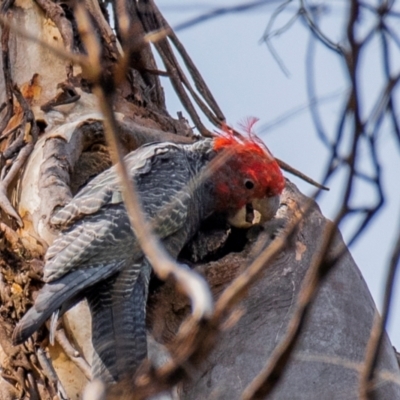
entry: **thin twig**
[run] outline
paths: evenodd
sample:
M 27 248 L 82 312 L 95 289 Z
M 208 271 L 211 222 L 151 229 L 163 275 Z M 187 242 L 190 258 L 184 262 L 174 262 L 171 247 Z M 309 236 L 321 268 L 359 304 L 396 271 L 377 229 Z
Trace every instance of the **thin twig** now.
M 60 328 L 55 331 L 55 338 L 58 343 L 63 349 L 65 353 L 77 366 L 84 374 L 87 379 L 90 380 L 92 379 L 91 369 L 89 365 L 86 361 L 72 345 L 68 339 L 63 328 Z
M 331 144 L 327 134 L 323 126 L 318 107 L 318 102 L 312 100 L 316 100 L 315 81 L 315 75 L 314 67 L 316 44 L 316 40 L 314 35 L 310 34 L 306 57 L 307 68 L 306 69 L 306 73 L 307 93 L 310 105 L 310 113 L 313 120 L 314 126 L 316 128 L 318 136 L 324 145 L 329 149 L 331 148 Z
M 174 31 L 178 32 L 179 31 L 190 28 L 196 25 L 204 22 L 227 14 L 234 13 L 238 13 L 246 11 L 255 8 L 268 5 L 272 3 L 264 0 L 258 0 L 250 3 L 248 2 L 234 6 L 217 8 L 209 12 L 200 15 L 185 22 L 178 24 L 174 26 Z
M 288 77 L 291 76 L 289 72 L 272 45 L 270 39 L 270 33 L 272 29 L 273 25 L 278 17 L 292 1 L 293 0 L 286 0 L 273 12 L 268 22 L 267 26 L 263 35 L 262 39 L 266 44 L 273 57 L 284 74 Z M 297 12 L 294 19 L 293 17 L 293 23 L 297 17 Z
M 283 339 L 275 349 L 269 358 L 267 365 L 247 387 L 242 394 L 242 400 L 258 399 L 262 399 L 270 394 L 283 374 L 295 346 L 298 340 L 313 300 L 322 281 L 327 274 L 338 261 L 346 248 L 344 244 L 339 250 L 332 259 L 327 260 L 326 256 L 336 234 L 337 227 L 343 215 L 339 215 L 335 222 L 327 226 L 320 248 L 314 255 L 305 277 L 296 302 L 296 308 L 289 322 L 286 334 Z
M 317 182 L 301 172 L 283 161 L 275 157 L 275 159 L 280 167 L 285 171 L 290 173 L 295 176 L 312 185 L 320 189 L 324 190 L 329 191 L 329 188 Z
M 171 83 L 181 102 L 190 116 L 190 117 L 202 136 L 207 137 L 212 137 L 212 133 L 205 127 L 200 118 L 197 112 L 185 90 L 180 77 L 177 70 L 177 63 L 175 57 L 171 60 L 170 59 L 172 52 L 168 42 L 165 41 L 154 44 L 169 74 L 170 79 Z
M 182 44 L 179 39 L 166 20 L 160 12 L 153 1 L 153 6 L 157 15 L 163 26 L 168 27 L 170 32 L 168 36 L 181 56 L 188 70 L 191 75 L 197 89 L 206 101 L 208 105 L 212 110 L 215 114 L 218 120 L 222 121 L 226 120 L 221 110 L 214 98 L 206 83 L 202 77 L 199 71 L 187 52 L 185 48 Z
M 77 10 L 77 18 L 79 30 L 83 33 L 82 37 L 89 52 L 89 59 L 93 65 L 94 71 L 93 76 L 97 78 L 97 84 L 94 90 L 99 100 L 100 108 L 105 118 L 104 124 L 106 137 L 111 149 L 111 155 L 116 166 L 121 183 L 125 205 L 136 237 L 144 253 L 159 277 L 164 280 L 171 276 L 175 278 L 180 287 L 186 292 L 192 303 L 192 316 L 199 321 L 210 316 L 212 311 L 212 298 L 208 287 L 203 278 L 188 269 L 179 267 L 175 261 L 171 258 L 151 231 L 148 223 L 145 218 L 133 183 L 130 178 L 124 162 L 123 157 L 116 133 L 117 125 L 110 101 L 112 97 L 112 93 L 107 92 L 98 69 L 94 66 L 99 64 L 100 51 L 99 44 L 90 28 L 90 23 L 84 9 L 78 5 Z
M 342 56 L 344 56 L 344 52 L 342 48 L 339 44 L 335 43 L 329 39 L 329 37 L 324 34 L 320 29 L 314 22 L 311 15 L 308 11 L 306 6 L 304 0 L 300 0 L 301 6 L 299 11 L 312 32 L 319 41 L 329 49 L 337 53 Z
M 400 230 L 392 253 L 387 275 L 382 312 L 381 317 L 376 311 L 373 325 L 370 336 L 369 341 L 367 345 L 365 358 L 360 376 L 359 398 L 362 400 L 374 399 L 375 397 L 373 393 L 374 375 L 374 371 L 377 366 L 380 352 L 385 332 L 385 328 L 388 318 L 393 294 L 396 274 L 400 263 Z
M 315 105 L 319 104 L 320 105 L 324 103 L 329 102 L 333 100 L 346 93 L 346 90 L 341 89 L 320 97 L 311 97 L 307 103 L 297 106 L 296 106 L 280 115 L 269 122 L 264 123 L 260 128 L 260 132 L 265 133 L 271 130 L 277 126 L 284 123 L 290 121 L 294 117 L 310 109 Z
M 186 88 L 200 109 L 213 124 L 219 127 L 223 121 L 219 117 L 221 113 L 213 98 L 209 101 L 207 100 L 211 98 L 210 93 L 199 73 L 192 68 L 193 64 L 189 58 L 184 55 L 183 47 L 176 39 L 172 42 L 178 45 L 178 51 L 184 56 L 184 61 L 189 67 L 189 72 L 191 73 L 196 85 L 200 85 L 201 88 L 200 95 L 203 91 L 207 96 L 203 96 L 205 103 L 201 98 L 193 89 L 190 84 L 179 64 L 169 43 L 165 38 L 156 42 L 155 46 L 167 70 L 172 85 L 180 100 L 202 136 L 211 137 L 212 133 L 205 127 L 200 118 L 185 89 Z M 164 19 L 161 15 L 153 1 L 149 1 L 146 12 L 143 16 L 143 20 L 144 26 L 147 32 L 154 30 L 166 30 L 171 37 L 171 29 Z M 217 110 L 217 115 L 212 111 Z
M 52 364 L 50 359 L 42 348 L 38 348 L 36 352 L 37 357 L 40 367 L 41 365 L 42 370 L 45 375 L 53 385 L 55 390 L 59 390 L 63 394 L 64 398 L 68 398 L 67 397 L 65 390 L 62 385 Z

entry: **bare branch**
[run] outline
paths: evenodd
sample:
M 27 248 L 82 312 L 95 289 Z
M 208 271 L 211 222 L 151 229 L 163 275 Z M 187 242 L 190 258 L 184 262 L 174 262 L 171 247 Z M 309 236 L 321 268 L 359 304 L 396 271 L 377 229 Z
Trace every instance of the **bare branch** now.
M 329 191 L 329 188 L 325 186 L 320 184 L 307 176 L 304 174 L 283 161 L 277 158 L 275 158 L 281 168 L 287 172 L 288 172 L 308 183 L 320 189 Z
M 181 56 L 193 79 L 196 87 L 199 92 L 203 97 L 212 110 L 215 114 L 218 120 L 222 121 L 226 120 L 221 110 L 214 98 L 206 83 L 202 77 L 196 66 L 190 57 L 186 50 L 173 30 L 157 8 L 156 8 L 157 16 L 161 21 L 164 26 L 168 28 L 170 32 L 169 37 Z M 154 8 L 156 6 L 154 3 Z
M 86 361 L 72 345 L 68 339 L 63 328 L 60 328 L 55 331 L 55 338 L 58 343 L 63 349 L 65 353 L 78 367 L 84 374 L 87 379 L 91 381 L 92 377 L 91 370 L 89 365 Z
M 246 11 L 255 8 L 271 4 L 263 0 L 257 0 L 250 3 L 240 4 L 235 6 L 227 7 L 217 8 L 209 12 L 203 14 L 190 20 L 175 26 L 174 29 L 177 32 L 189 28 L 206 21 L 215 18 L 228 14 L 233 13 L 237 13 Z
M 371 332 L 369 341 L 367 345 L 365 359 L 360 376 L 359 396 L 360 400 L 366 400 L 375 398 L 371 389 L 373 389 L 375 376 L 374 371 L 377 365 L 381 347 L 385 331 L 385 327 L 388 319 L 393 293 L 396 274 L 400 263 L 400 230 L 392 253 L 386 280 L 385 291 L 381 317 L 376 311 L 375 318 Z
M 97 84 L 95 91 L 99 99 L 99 105 L 105 117 L 105 131 L 107 140 L 112 150 L 111 153 L 117 168 L 123 190 L 123 196 L 129 217 L 137 239 L 144 253 L 159 277 L 164 280 L 171 276 L 175 278 L 180 287 L 184 290 L 192 302 L 192 313 L 195 320 L 199 321 L 210 316 L 212 309 L 212 299 L 209 290 L 205 281 L 192 271 L 178 266 L 166 252 L 160 243 L 152 233 L 143 213 L 140 202 L 135 191 L 134 184 L 130 179 L 125 165 L 116 133 L 117 126 L 110 102 L 113 93 L 108 93 L 101 78 L 101 72 L 98 68 L 100 54 L 99 45 L 90 28 L 90 24 L 83 8 L 78 6 L 77 11 L 78 26 L 82 33 L 82 37 L 89 52 L 89 59 L 93 65 L 93 77 L 96 78 Z
M 312 17 L 308 11 L 305 4 L 304 0 L 300 0 L 301 7 L 299 11 L 302 16 L 309 27 L 311 31 L 319 41 L 331 50 L 337 53 L 342 56 L 344 56 L 344 52 L 341 46 L 335 43 L 328 38 L 313 21 Z
M 283 72 L 287 77 L 290 75 L 289 72 L 276 52 L 274 48 L 271 43 L 270 38 L 274 34 L 271 34 L 272 27 L 275 22 L 276 18 L 284 11 L 288 4 L 292 3 L 292 0 L 286 0 L 274 11 L 270 18 L 262 38 L 265 42 L 272 55 L 279 66 Z M 285 27 L 278 31 L 281 33 L 288 29 L 295 21 L 298 17 L 297 12 L 294 17 L 290 20 L 288 24 L 285 25 Z

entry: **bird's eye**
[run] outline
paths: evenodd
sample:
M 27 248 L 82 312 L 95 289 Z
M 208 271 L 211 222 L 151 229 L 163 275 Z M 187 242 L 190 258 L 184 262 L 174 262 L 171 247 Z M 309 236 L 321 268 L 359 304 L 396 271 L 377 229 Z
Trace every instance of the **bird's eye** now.
M 249 190 L 254 188 L 254 182 L 248 179 L 246 179 L 244 183 L 246 188 L 249 189 Z

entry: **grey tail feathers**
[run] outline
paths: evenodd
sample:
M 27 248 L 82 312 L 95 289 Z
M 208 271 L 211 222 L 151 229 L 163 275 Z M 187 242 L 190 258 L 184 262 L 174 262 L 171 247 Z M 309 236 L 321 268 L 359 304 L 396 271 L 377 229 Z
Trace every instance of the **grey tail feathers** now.
M 94 349 L 92 364 L 92 376 L 108 383 L 116 382 L 126 377 L 132 377 L 147 354 L 147 344 L 145 318 L 148 280 L 146 276 L 147 271 L 142 271 L 134 277 L 130 271 L 122 271 L 115 279 L 111 279 L 92 290 L 88 297 L 92 318 L 92 341 Z
M 14 330 L 12 338 L 13 344 L 17 345 L 27 340 L 33 333 L 37 331 L 52 314 L 54 312 L 62 307 L 64 313 L 66 309 L 63 304 L 68 304 L 69 309 L 73 304 L 70 300 L 76 297 L 87 288 L 102 280 L 107 278 L 119 270 L 120 264 L 101 266 L 93 268 L 89 268 L 73 271 L 55 281 L 45 284 L 39 292 L 34 304 L 19 322 Z

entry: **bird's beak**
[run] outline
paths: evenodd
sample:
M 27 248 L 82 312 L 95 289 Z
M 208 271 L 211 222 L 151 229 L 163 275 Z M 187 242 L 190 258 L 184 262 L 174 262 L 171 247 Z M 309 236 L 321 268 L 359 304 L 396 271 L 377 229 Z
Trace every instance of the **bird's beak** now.
M 279 207 L 280 201 L 280 196 L 276 196 L 272 197 L 265 197 L 261 199 L 256 199 L 252 201 L 252 203 L 247 204 L 244 206 L 237 212 L 228 217 L 229 224 L 235 227 L 240 228 L 248 228 L 255 224 L 262 224 L 269 220 L 273 218 L 277 211 Z

